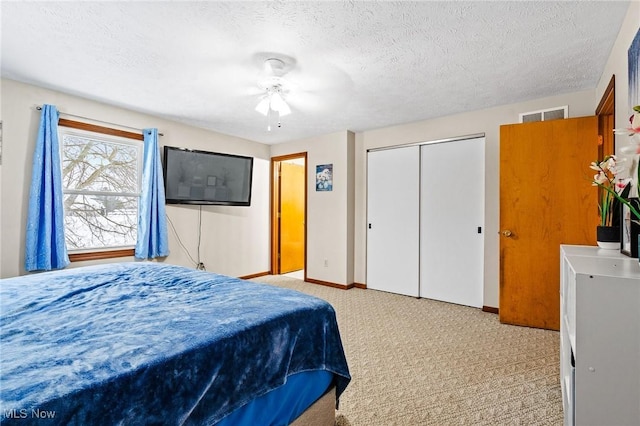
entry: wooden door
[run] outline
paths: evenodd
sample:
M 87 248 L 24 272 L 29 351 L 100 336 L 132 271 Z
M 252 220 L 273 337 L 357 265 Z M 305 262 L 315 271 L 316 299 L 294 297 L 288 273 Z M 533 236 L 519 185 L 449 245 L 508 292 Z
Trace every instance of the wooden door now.
M 500 322 L 559 331 L 559 244 L 595 245 L 595 231 L 598 223 L 597 190 L 591 186 L 592 172 L 588 165 L 598 157 L 597 117 L 578 118 L 501 126 L 500 131 Z
M 280 171 L 280 274 L 304 269 L 304 224 L 305 216 L 304 212 L 305 196 L 305 169 L 304 165 L 292 162 L 282 161 Z
M 419 292 L 419 211 L 420 153 L 418 145 L 377 151 L 368 152 L 367 171 L 367 288 L 418 297 Z

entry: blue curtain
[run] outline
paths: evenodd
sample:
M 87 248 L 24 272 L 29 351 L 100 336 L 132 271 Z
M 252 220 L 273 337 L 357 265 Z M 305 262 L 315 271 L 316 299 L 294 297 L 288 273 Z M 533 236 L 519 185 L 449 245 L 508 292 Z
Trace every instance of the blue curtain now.
M 29 271 L 59 269 L 69 265 L 69 261 L 64 234 L 64 223 L 62 181 L 60 153 L 57 129 L 59 113 L 54 105 L 43 105 L 42 110 L 40 124 L 32 165 L 32 174 L 27 221 L 26 238 L 25 269 Z
M 138 229 L 135 258 L 144 259 L 167 256 L 169 252 L 165 210 L 165 198 L 162 169 L 158 143 L 158 129 L 144 129 L 144 151 L 142 185 L 142 191 L 139 206 Z

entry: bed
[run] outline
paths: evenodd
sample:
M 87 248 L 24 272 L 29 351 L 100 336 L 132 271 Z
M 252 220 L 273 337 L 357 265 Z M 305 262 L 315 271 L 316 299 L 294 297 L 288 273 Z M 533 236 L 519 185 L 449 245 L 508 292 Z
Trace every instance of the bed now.
M 308 407 L 331 403 L 321 416 L 334 418 L 334 407 L 350 380 L 348 368 L 333 308 L 325 301 L 296 291 L 166 264 L 150 262 L 132 262 L 84 267 L 0 280 L 0 419 L 3 424 L 36 424 L 93 425 L 102 424 L 233 425 L 284 425 L 303 418 Z

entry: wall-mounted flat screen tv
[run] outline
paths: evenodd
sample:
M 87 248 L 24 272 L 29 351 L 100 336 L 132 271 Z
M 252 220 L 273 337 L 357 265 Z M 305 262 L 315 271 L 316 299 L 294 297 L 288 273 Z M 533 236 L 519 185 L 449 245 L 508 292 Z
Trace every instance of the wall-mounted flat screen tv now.
M 164 176 L 166 204 L 224 205 L 231 206 L 250 206 L 251 200 L 253 157 L 250 157 L 164 146 L 163 170 Z

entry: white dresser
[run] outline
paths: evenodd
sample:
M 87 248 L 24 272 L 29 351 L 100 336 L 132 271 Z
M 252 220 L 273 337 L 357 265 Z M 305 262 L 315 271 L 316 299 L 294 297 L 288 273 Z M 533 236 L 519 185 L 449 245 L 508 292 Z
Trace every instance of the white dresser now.
M 586 425 L 607 426 L 640 425 L 640 267 L 637 259 L 627 257 L 614 250 L 604 250 L 597 247 L 561 245 L 560 250 L 561 273 L 560 296 L 560 368 L 565 425 Z

